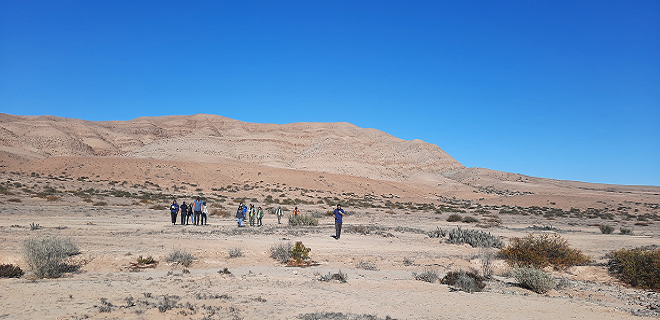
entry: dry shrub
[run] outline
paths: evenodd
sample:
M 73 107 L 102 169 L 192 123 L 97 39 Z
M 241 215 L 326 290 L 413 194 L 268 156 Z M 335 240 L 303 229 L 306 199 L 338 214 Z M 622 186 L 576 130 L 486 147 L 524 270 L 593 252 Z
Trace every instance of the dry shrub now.
M 318 219 L 315 218 L 311 216 L 303 215 L 299 215 L 295 216 L 295 215 L 289 217 L 289 225 L 296 226 L 317 226 L 318 224 Z
M 37 277 L 54 278 L 59 277 L 62 273 L 70 271 L 76 268 L 65 263 L 64 260 L 72 256 L 80 253 L 79 249 L 70 239 L 66 238 L 54 237 L 47 236 L 45 237 L 36 237 L 26 240 L 23 244 L 23 253 L 24 259 Z
M 378 270 L 378 268 L 375 262 L 361 260 L 356 264 L 356 268 L 367 270 Z
M 209 215 L 214 216 L 219 216 L 223 218 L 227 218 L 231 217 L 231 213 L 229 211 L 222 209 L 216 208 L 211 211 Z
M 465 216 L 464 218 L 463 216 L 462 222 L 467 223 L 478 223 L 479 221 L 478 219 L 471 216 Z
M 234 258 L 241 257 L 243 256 L 242 249 L 239 247 L 234 247 L 236 248 L 229 249 L 228 254 L 229 254 L 229 258 Z
M 520 283 L 520 285 L 533 291 L 540 294 L 556 288 L 556 283 L 553 277 L 539 269 L 532 267 L 514 267 L 512 272 L 512 276 Z
M 478 230 L 462 229 L 459 227 L 448 232 L 448 238 L 446 241 L 447 243 L 456 244 L 464 244 L 466 243 L 473 247 L 484 247 L 488 248 L 490 247 L 499 248 L 503 246 L 502 241 L 498 238 L 494 236 L 489 233 Z
M 1 265 L 0 266 L 0 278 L 20 278 L 24 273 L 20 267 L 12 264 L 3 264 Z
M 439 279 L 439 277 L 437 272 L 433 270 L 427 270 L 419 274 L 413 272 L 413 278 L 416 280 L 423 281 L 431 283 L 433 283 Z
M 21 199 L 17 198 L 10 198 L 6 200 L 8 201 L 7 202 L 21 203 L 22 202 Z
M 610 252 L 607 256 L 609 259 L 608 264 L 610 272 L 626 283 L 636 288 L 660 290 L 660 248 L 656 247 L 652 248 L 648 248 L 622 249 Z
M 137 261 L 136 259 L 137 264 L 146 265 L 157 263 L 157 261 L 151 256 L 146 257 L 146 258 L 141 255 L 139 257 L 138 255 Z
M 177 249 L 177 250 L 172 251 L 166 258 L 166 262 L 174 263 L 178 263 L 184 266 L 189 267 L 192 263 L 194 259 L 194 256 L 189 252 L 182 250 Z
M 46 200 L 49 201 L 55 201 L 60 200 L 60 197 L 51 195 L 47 196 L 46 195 Z
M 537 236 L 530 234 L 524 238 L 512 238 L 509 246 L 499 251 L 500 256 L 507 260 L 511 265 L 533 266 L 537 268 L 541 268 L 549 266 L 559 269 L 577 265 L 583 265 L 589 262 L 590 258 L 586 256 L 579 250 L 570 248 L 568 242 L 556 234 L 551 235 L 545 234 Z
M 448 273 L 441 279 L 441 283 L 456 287 L 466 292 L 477 292 L 482 291 L 485 287 L 484 278 L 480 276 L 473 272 L 467 272 L 460 270 L 459 272 L 453 271 Z
M 614 229 L 615 228 L 609 225 L 605 225 L 603 224 L 598 226 L 602 234 L 609 234 L 613 233 Z
M 151 206 L 150 209 L 155 210 L 164 210 L 169 209 L 169 206 L 161 204 L 158 204 Z
M 293 244 L 290 242 L 281 242 L 274 245 L 270 247 L 270 257 L 282 263 L 287 263 L 291 258 L 291 249 L 293 248 Z
M 347 274 L 343 273 L 340 269 L 339 272 L 334 274 L 330 273 L 326 275 L 321 275 L 318 273 L 314 274 L 319 278 L 317 279 L 321 281 L 328 282 L 326 281 L 336 280 L 343 283 L 347 282 Z
M 103 201 L 99 201 L 94 203 L 93 202 L 93 206 L 107 206 L 108 204 L 107 202 Z
M 457 214 L 451 214 L 447 219 L 446 221 L 451 222 L 461 222 L 463 221 L 463 217 L 461 215 Z

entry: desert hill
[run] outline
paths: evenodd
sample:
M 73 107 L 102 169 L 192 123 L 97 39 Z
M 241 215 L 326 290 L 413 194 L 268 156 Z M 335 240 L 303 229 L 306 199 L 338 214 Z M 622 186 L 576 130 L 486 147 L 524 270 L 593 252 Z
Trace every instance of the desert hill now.
M 381 180 L 404 181 L 432 180 L 444 181 L 439 172 L 465 168 L 437 146 L 418 140 L 406 141 L 374 129 L 365 129 L 346 123 L 296 123 L 283 125 L 246 123 L 215 115 L 199 114 L 188 116 L 145 117 L 127 121 L 96 122 L 45 116 L 19 116 L 0 114 L 0 151 L 30 159 L 41 159 L 54 156 L 108 156 L 215 163 L 229 160 L 273 167 L 333 173 Z

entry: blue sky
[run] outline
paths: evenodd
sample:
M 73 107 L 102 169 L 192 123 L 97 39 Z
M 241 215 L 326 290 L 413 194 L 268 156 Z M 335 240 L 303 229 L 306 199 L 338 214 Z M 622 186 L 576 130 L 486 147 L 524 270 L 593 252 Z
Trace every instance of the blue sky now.
M 375 128 L 406 140 L 419 139 L 438 145 L 464 165 L 557 179 L 622 184 L 660 185 L 660 1 L 115 1 L 0 1 L 0 112 L 23 115 L 52 115 L 98 121 L 178 114 L 210 113 L 255 123 L 349 122 L 361 127 Z

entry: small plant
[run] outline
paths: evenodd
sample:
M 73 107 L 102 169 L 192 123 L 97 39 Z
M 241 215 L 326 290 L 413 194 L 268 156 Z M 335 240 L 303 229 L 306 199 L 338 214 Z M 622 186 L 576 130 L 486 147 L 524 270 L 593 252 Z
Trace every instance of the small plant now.
M 93 202 L 93 206 L 107 206 L 108 204 L 107 202 L 103 201 L 99 201 L 94 203 Z
M 33 230 L 38 230 L 42 228 L 39 224 L 35 224 L 33 221 L 30 225 L 30 230 L 35 231 Z
M 463 221 L 463 217 L 461 215 L 457 214 L 451 214 L 447 219 L 446 221 L 449 222 L 461 222 Z
M 441 283 L 456 287 L 461 290 L 469 293 L 474 292 L 478 292 L 482 291 L 485 287 L 484 278 L 480 276 L 473 272 L 466 272 L 462 270 L 458 272 L 453 271 L 448 273 L 441 279 Z
M 242 251 L 240 247 L 234 247 L 236 248 L 229 249 L 228 254 L 229 254 L 229 258 L 235 258 L 242 257 L 243 255 Z
M 441 229 L 442 228 L 436 227 L 436 230 L 430 231 L 426 234 L 430 237 L 428 238 L 442 238 L 446 236 L 446 232 Z
M 403 263 L 405 266 L 409 266 L 414 265 L 414 260 L 410 259 L 411 258 L 404 257 L 403 259 Z
M 340 269 L 339 272 L 334 274 L 330 273 L 326 275 L 321 275 L 318 273 L 314 274 L 318 277 L 318 280 L 326 282 L 333 280 L 336 280 L 343 283 L 347 282 L 348 276 L 347 278 L 347 274 L 343 273 Z
M 231 272 L 227 269 L 229 268 L 224 267 L 226 268 L 224 268 L 221 270 L 220 270 L 217 272 L 218 274 L 231 275 Z
M 499 248 L 503 246 L 502 241 L 489 233 L 477 230 L 470 230 L 468 229 L 464 230 L 459 227 L 448 232 L 448 236 L 447 243 L 456 244 L 462 244 L 466 243 L 474 247 L 490 247 Z
M 101 301 L 101 305 L 98 306 L 99 312 L 102 313 L 108 313 L 112 311 L 112 309 L 113 305 L 106 299 L 108 298 L 101 298 L 100 301 Z
M 194 256 L 190 253 L 186 251 L 180 250 L 177 249 L 172 252 L 166 257 L 166 261 L 172 263 L 178 263 L 186 267 L 189 267 L 192 263 L 194 259 Z
M 25 260 L 37 277 L 54 278 L 58 277 L 63 273 L 71 270 L 73 267 L 65 263 L 64 260 L 72 256 L 80 253 L 76 245 L 69 238 L 49 237 L 37 237 L 26 240 L 23 244 L 23 255 Z
M 303 245 L 302 241 L 297 241 L 291 250 L 291 260 L 297 264 L 301 264 L 305 261 L 309 259 L 309 253 L 311 250 L 311 248 L 308 248 Z
M 483 277 L 488 279 L 492 277 L 493 272 L 493 268 L 492 263 L 496 256 L 493 252 L 485 248 L 481 248 L 479 252 L 478 257 L 481 261 L 481 269 Z
M 598 226 L 602 234 L 609 234 L 613 233 L 614 229 L 614 227 L 607 225 L 602 224 Z
M 157 263 L 157 261 L 153 259 L 152 255 L 145 258 L 144 259 L 142 255 L 139 255 L 136 261 L 138 265 L 139 264 L 144 265 L 148 265 L 152 264 Z
M 422 273 L 418 274 L 414 272 L 413 273 L 413 278 L 416 280 L 423 281 L 431 283 L 433 283 L 439 279 L 438 273 L 436 271 L 432 270 L 427 270 Z
M 462 222 L 467 223 L 478 223 L 479 221 L 478 219 L 471 216 L 465 216 L 464 218 L 463 216 Z
M 660 248 L 655 247 L 646 247 L 631 249 L 622 249 L 610 252 L 607 256 L 609 271 L 611 273 L 626 283 L 634 287 L 646 289 L 660 290 Z
M 159 311 L 163 313 L 178 306 L 178 300 L 181 298 L 175 295 L 170 296 L 168 295 L 164 295 L 163 298 L 162 302 L 157 306 Z
M 369 270 L 378 270 L 376 263 L 368 261 L 360 260 L 361 261 L 356 264 L 356 268 L 360 269 Z
M 0 267 L 0 278 L 20 278 L 24 273 L 22 269 L 18 266 L 16 266 L 12 264 L 1 264 Z
M 290 242 L 282 242 L 274 245 L 270 247 L 270 257 L 276 260 L 281 263 L 287 263 L 291 258 L 291 251 L 294 245 Z
M 591 260 L 579 250 L 570 248 L 569 244 L 557 234 L 550 235 L 546 234 L 536 236 L 530 234 L 524 238 L 512 238 L 509 246 L 499 251 L 499 255 L 505 259 L 512 265 L 530 265 L 538 268 L 542 268 L 548 266 L 552 266 L 556 269 L 566 268 L 567 267 L 585 264 Z
M 621 227 L 620 230 L 620 234 L 625 235 L 633 235 L 633 233 L 632 229 L 625 228 Z
M 514 267 L 512 272 L 512 276 L 520 283 L 520 285 L 533 291 L 541 294 L 556 288 L 556 283 L 553 277 L 539 269 L 532 267 Z
M 317 226 L 318 224 L 318 219 L 315 218 L 311 216 L 303 215 L 295 215 L 289 217 L 289 225 L 296 226 Z

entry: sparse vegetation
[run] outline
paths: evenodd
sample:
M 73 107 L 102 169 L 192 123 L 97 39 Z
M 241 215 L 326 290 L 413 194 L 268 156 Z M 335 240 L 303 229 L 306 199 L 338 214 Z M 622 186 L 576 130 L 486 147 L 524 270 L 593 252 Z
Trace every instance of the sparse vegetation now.
M 423 272 L 418 274 L 414 272 L 413 273 L 413 278 L 416 280 L 432 283 L 436 282 L 439 278 L 437 271 L 433 270 L 426 270 Z
M 308 248 L 303 245 L 302 241 L 297 241 L 291 250 L 291 261 L 298 265 L 302 264 L 309 259 L 309 253 L 311 250 L 311 248 Z
M 463 221 L 463 217 L 461 215 L 457 214 L 451 214 L 446 220 L 446 221 L 451 222 L 461 222 Z
M 26 262 L 37 277 L 54 278 L 58 277 L 63 273 L 73 270 L 76 267 L 65 263 L 66 259 L 72 256 L 80 253 L 79 249 L 70 239 L 57 237 L 46 236 L 30 238 L 23 243 L 23 255 Z
M 430 237 L 428 238 L 442 238 L 446 236 L 446 232 L 441 229 L 440 227 L 436 227 L 436 230 L 430 231 L 426 234 Z
M 318 219 L 317 219 L 312 216 L 302 215 L 298 215 L 296 216 L 290 216 L 289 219 L 289 225 L 296 226 L 317 226 L 318 224 Z
M 614 229 L 615 228 L 609 225 L 602 224 L 598 226 L 602 234 L 609 234 L 613 233 Z
M 24 273 L 22 269 L 18 266 L 11 264 L 1 264 L 0 267 L 0 278 L 20 278 Z
M 625 228 L 621 227 L 620 230 L 620 234 L 625 235 L 633 235 L 633 233 L 632 229 Z
M 453 271 L 448 273 L 441 279 L 441 283 L 449 285 L 457 288 L 461 290 L 469 293 L 482 291 L 485 287 L 484 278 L 480 276 L 473 272 L 466 272 L 461 270 L 457 272 Z
M 290 242 L 281 242 L 274 245 L 270 247 L 270 257 L 281 263 L 287 263 L 291 258 L 291 251 L 294 245 Z
M 228 252 L 229 258 L 236 258 L 244 256 L 243 255 L 242 250 L 240 247 L 236 247 L 235 248 L 231 248 Z
M 533 291 L 537 293 L 544 293 L 555 288 L 556 287 L 556 283 L 553 277 L 539 269 L 532 267 L 514 267 L 512 272 L 512 276 L 520 283 L 520 285 Z
M 360 269 L 369 270 L 378 270 L 378 268 L 375 262 L 361 260 L 356 264 L 356 268 Z
M 477 230 L 463 229 L 459 227 L 448 232 L 448 238 L 446 241 L 447 243 L 456 244 L 468 244 L 474 247 L 490 247 L 499 248 L 503 246 L 502 241 L 489 233 Z
M 337 273 L 329 273 L 326 275 L 322 275 L 318 273 L 314 273 L 318 278 L 319 281 L 322 281 L 327 282 L 332 280 L 336 280 L 343 283 L 347 282 L 348 276 L 347 278 L 347 274 L 343 273 L 340 269 Z
M 585 264 L 591 260 L 579 250 L 570 248 L 569 244 L 557 234 L 550 235 L 546 234 L 536 236 L 530 234 L 524 238 L 512 238 L 509 246 L 499 251 L 500 256 L 507 260 L 511 265 L 533 266 L 537 268 L 542 268 L 547 266 L 551 266 L 558 269 Z
M 655 247 L 646 247 L 631 249 L 622 249 L 610 252 L 607 256 L 609 260 L 608 263 L 609 271 L 621 280 L 634 287 L 646 289 L 660 290 L 660 248 Z
M 177 249 L 170 253 L 166 258 L 166 262 L 182 264 L 181 265 L 188 267 L 193 263 L 194 257 L 191 253 L 186 251 Z

